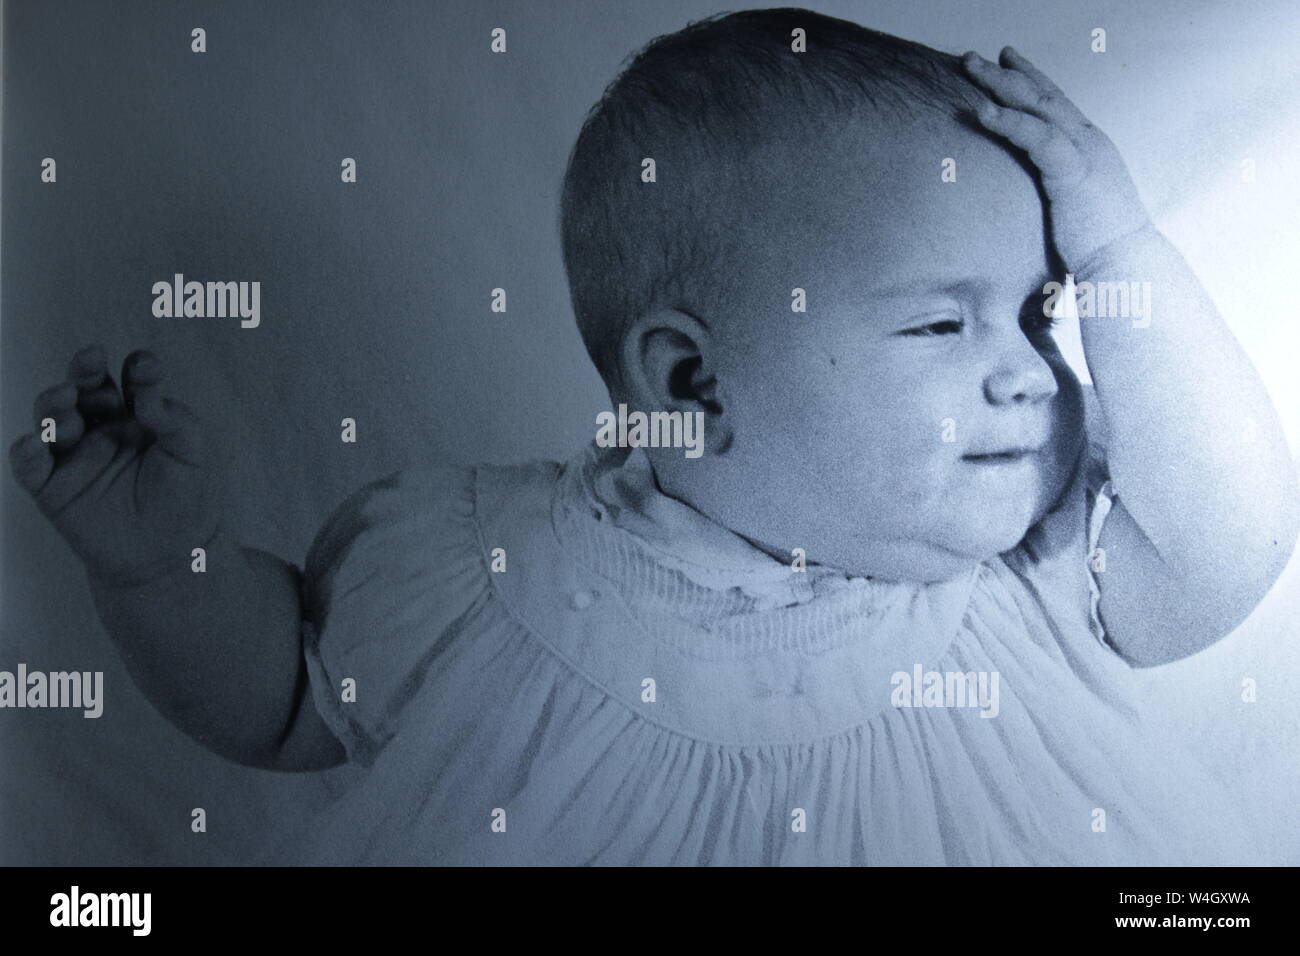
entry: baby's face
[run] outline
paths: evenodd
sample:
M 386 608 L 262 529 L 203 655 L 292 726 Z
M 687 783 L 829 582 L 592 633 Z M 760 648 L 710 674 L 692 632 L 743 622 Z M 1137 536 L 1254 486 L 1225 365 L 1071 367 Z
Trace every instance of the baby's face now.
M 719 396 L 734 432 L 733 446 L 713 463 L 707 512 L 776 555 L 802 546 L 809 560 L 887 579 L 942 580 L 1015 545 L 1058 499 L 1071 475 L 1083 440 L 1080 388 L 1045 326 L 1043 285 L 1051 275 L 1042 201 L 1032 177 L 1007 151 L 975 132 L 935 119 L 856 137 L 847 144 L 809 146 L 802 164 L 778 170 L 788 180 L 759 195 L 749 220 L 740 309 L 716 328 Z M 794 287 L 806 289 L 807 312 L 791 311 Z M 941 181 L 942 162 L 956 159 L 956 182 Z

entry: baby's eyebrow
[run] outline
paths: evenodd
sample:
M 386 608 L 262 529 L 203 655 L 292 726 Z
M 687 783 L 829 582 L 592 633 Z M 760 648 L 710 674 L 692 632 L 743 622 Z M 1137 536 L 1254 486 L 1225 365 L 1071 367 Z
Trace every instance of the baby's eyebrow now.
M 931 278 L 918 277 L 885 284 L 869 284 L 862 290 L 866 296 L 874 298 L 899 298 L 937 293 L 954 294 L 962 294 L 977 291 L 979 280 L 966 279 L 951 281 L 937 281 Z
M 986 277 L 970 277 L 937 281 L 931 278 L 919 277 L 881 285 L 868 285 L 863 291 L 866 296 L 873 298 L 900 298 L 936 294 L 973 298 L 985 295 L 994 290 L 995 281 Z M 1044 288 L 1049 282 L 1060 281 L 1064 277 L 1057 277 L 1053 273 L 1045 271 L 1026 289 L 1025 300 L 1045 293 Z

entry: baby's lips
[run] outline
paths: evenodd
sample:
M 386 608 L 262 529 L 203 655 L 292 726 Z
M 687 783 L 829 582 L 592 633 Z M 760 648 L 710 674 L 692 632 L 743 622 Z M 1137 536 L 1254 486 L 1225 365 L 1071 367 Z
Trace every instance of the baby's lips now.
M 1043 423 L 1032 425 L 1027 423 L 1022 427 L 1010 431 L 1004 436 L 990 435 L 976 439 L 962 452 L 963 457 L 1018 453 L 1038 453 L 1046 450 L 1051 443 L 1051 429 Z
M 993 446 L 980 450 L 972 450 L 964 453 L 963 457 L 979 457 L 995 455 L 1024 454 L 1035 454 L 1041 452 L 1045 446 L 1041 444 L 1034 444 L 1014 443 L 998 446 Z

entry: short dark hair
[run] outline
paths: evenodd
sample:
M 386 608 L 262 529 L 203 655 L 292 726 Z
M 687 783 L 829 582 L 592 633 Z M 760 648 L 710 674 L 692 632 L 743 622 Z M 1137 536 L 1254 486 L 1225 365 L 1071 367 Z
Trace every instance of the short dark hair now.
M 618 387 L 619 346 L 627 325 L 653 307 L 679 308 L 696 314 L 715 310 L 727 282 L 736 206 L 753 187 L 747 152 L 800 129 L 821 136 L 835 129 L 833 119 L 869 111 L 915 115 L 918 108 L 932 108 L 956 119 L 969 112 L 978 95 L 954 55 L 799 7 L 717 13 L 652 41 L 635 54 L 589 112 L 570 155 L 562 191 L 560 229 L 565 267 L 578 326 L 590 357 L 611 390 Z M 656 158 L 656 183 L 641 182 L 642 158 Z M 803 28 L 807 52 L 792 51 L 793 30 Z

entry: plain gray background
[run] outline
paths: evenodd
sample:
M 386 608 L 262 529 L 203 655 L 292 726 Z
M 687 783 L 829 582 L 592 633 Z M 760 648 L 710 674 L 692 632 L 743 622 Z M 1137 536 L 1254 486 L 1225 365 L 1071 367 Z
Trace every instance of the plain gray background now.
M 4 448 L 30 428 L 31 398 L 60 379 L 78 346 L 103 342 L 115 371 L 129 350 L 147 345 L 164 358 L 187 399 L 223 434 L 244 540 L 298 562 L 327 513 L 361 482 L 408 463 L 564 458 L 590 437 L 607 399 L 574 329 L 558 244 L 557 205 L 563 167 L 584 115 L 626 57 L 650 38 L 727 7 L 701 2 L 322 3 L 9 2 L 4 4 L 3 249 L 0 279 L 0 427 Z M 1294 449 L 1300 449 L 1295 270 L 1300 193 L 1293 167 L 1300 150 L 1300 5 L 1278 2 L 948 2 L 817 3 L 815 9 L 955 52 L 1014 44 L 1047 71 L 1120 146 L 1159 224 L 1186 253 L 1272 388 Z M 188 742 L 135 691 L 94 615 L 80 568 L 7 471 L 0 482 L 0 669 L 104 670 L 105 716 L 88 721 L 77 711 L 0 711 L 0 863 L 240 862 L 287 815 L 307 814 L 341 775 L 285 776 L 238 768 Z M 1300 562 L 1294 562 L 1272 595 L 1236 635 L 1195 659 L 1149 672 L 1153 720 L 1197 741 L 1275 840 L 1278 862 L 1300 863 L 1300 724 L 1295 713 L 1300 666 Z M 178 271 L 192 279 L 261 281 L 262 326 L 243 330 L 236 319 L 154 319 L 150 286 Z M 358 420 L 358 444 L 339 442 L 341 418 Z M 207 809 L 209 833 L 190 833 L 191 808 Z M 489 32 L 507 29 L 508 54 L 490 54 Z M 57 159 L 58 184 L 40 183 L 40 160 Z M 341 158 L 357 159 L 358 183 L 340 183 Z M 508 290 L 508 313 L 489 311 L 491 289 Z M 190 29 L 207 29 L 207 53 L 190 52 Z M 1259 681 L 1259 702 L 1240 701 L 1242 678 Z M 1107 29 L 1107 53 L 1089 51 L 1091 29 Z M 1256 161 L 1254 183 L 1240 175 L 1245 158 Z

